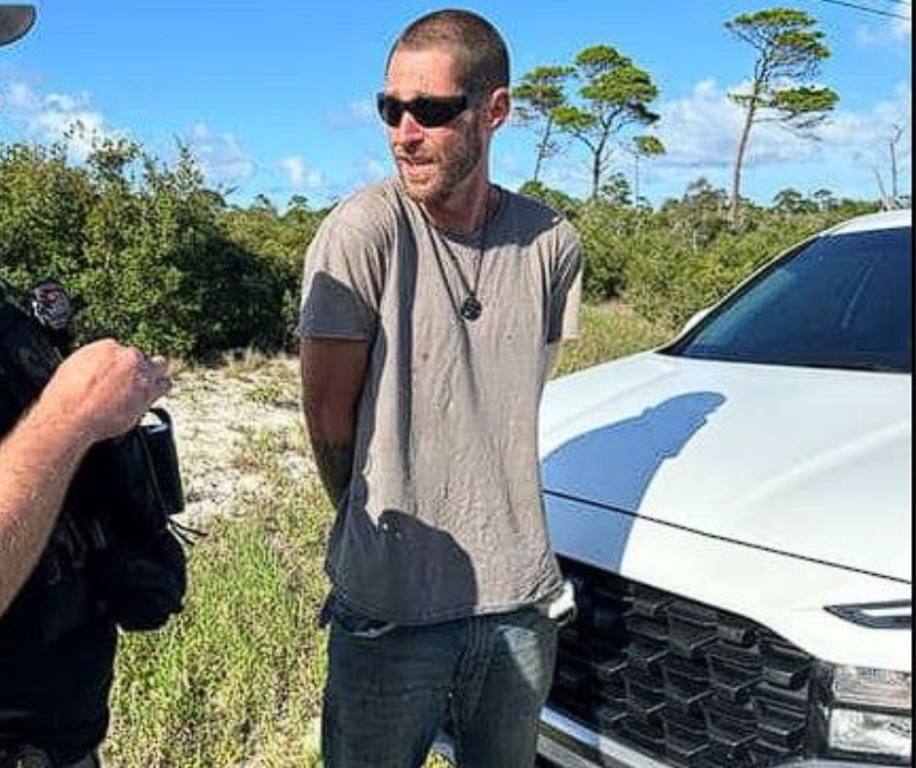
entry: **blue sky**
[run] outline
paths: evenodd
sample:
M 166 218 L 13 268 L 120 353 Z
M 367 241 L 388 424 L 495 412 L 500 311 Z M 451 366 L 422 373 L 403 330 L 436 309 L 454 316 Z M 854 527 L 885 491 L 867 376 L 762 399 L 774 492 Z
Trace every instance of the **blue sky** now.
M 174 158 L 176 136 L 191 145 L 211 185 L 235 190 L 231 199 L 242 204 L 263 192 L 282 208 L 293 193 L 323 205 L 392 171 L 381 128 L 372 108 L 372 95 L 381 87 L 384 60 L 392 40 L 407 22 L 439 5 L 394 0 L 334 3 L 173 0 L 141 1 L 55 0 L 38 4 L 39 22 L 28 38 L 0 51 L 0 139 L 47 141 L 57 138 L 75 118 L 96 133 L 131 136 L 163 159 Z M 687 183 L 701 175 L 727 188 L 740 117 L 725 95 L 749 77 L 753 61 L 750 48 L 729 36 L 722 23 L 740 13 L 770 7 L 770 3 L 723 0 L 490 0 L 463 6 L 482 13 L 499 27 L 509 42 L 515 80 L 536 65 L 569 63 L 578 51 L 593 44 L 611 44 L 651 74 L 661 93 L 654 107 L 663 116 L 656 129 L 669 153 L 642 169 L 642 191 L 654 202 L 682 194 Z M 833 53 L 819 79 L 842 97 L 833 121 L 822 129 L 819 142 L 803 141 L 772 125 L 758 125 L 753 136 L 743 192 L 764 203 L 776 192 L 790 185 L 806 193 L 825 187 L 847 196 L 877 198 L 876 168 L 889 185 L 888 140 L 895 125 L 901 125 L 901 190 L 910 191 L 912 24 L 819 0 L 795 0 L 791 5 L 818 17 Z M 493 148 L 492 175 L 497 182 L 514 189 L 530 175 L 534 160 L 534 134 L 512 124 L 501 132 Z M 577 196 L 587 192 L 588 159 L 573 145 L 547 164 L 544 181 Z M 854 0 L 860 4 L 909 17 L 911 0 Z M 631 175 L 633 161 L 618 153 L 617 169 Z

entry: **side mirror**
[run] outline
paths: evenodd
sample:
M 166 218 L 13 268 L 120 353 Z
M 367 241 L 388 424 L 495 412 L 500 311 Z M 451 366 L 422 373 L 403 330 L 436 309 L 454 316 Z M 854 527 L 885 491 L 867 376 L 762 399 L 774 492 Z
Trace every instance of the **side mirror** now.
M 2 4 L 0 8 L 0 46 L 12 43 L 24 36 L 31 28 L 36 18 L 36 8 L 32 5 L 12 5 Z
M 690 318 L 683 327 L 680 335 L 682 336 L 691 330 L 702 320 L 708 315 L 712 308 L 713 307 L 707 307 L 698 311 L 693 315 Z

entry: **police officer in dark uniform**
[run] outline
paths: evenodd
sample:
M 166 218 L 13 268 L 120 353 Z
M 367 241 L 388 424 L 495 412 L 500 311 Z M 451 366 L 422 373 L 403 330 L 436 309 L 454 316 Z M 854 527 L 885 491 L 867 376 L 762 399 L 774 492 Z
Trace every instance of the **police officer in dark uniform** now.
M 30 303 L 0 279 L 0 768 L 97 768 L 96 750 L 105 736 L 118 628 L 151 630 L 179 609 L 184 587 L 184 556 L 166 523 L 179 504 L 166 486 L 178 482 L 174 443 L 161 443 L 162 425 L 145 430 L 137 425 L 143 415 L 171 386 L 166 364 L 107 338 L 70 353 L 65 344 L 69 302 L 57 284 L 38 286 Z M 0 9 L 0 46 L 22 38 L 36 19 L 32 6 L 1 4 Z M 166 457 L 164 476 L 156 477 L 157 455 Z
M 55 525 L 73 475 L 92 444 L 129 430 L 153 401 L 168 391 L 170 384 L 163 362 L 146 360 L 135 350 L 105 339 L 80 349 L 61 364 L 35 404 L 0 443 L 0 712 L 0 767 L 41 768 L 58 765 L 90 768 L 97 765 L 93 752 L 103 739 L 109 722 L 107 705 L 116 646 L 116 625 L 111 617 L 87 609 L 87 579 L 80 571 L 78 554 L 68 563 L 57 553 L 80 539 Z

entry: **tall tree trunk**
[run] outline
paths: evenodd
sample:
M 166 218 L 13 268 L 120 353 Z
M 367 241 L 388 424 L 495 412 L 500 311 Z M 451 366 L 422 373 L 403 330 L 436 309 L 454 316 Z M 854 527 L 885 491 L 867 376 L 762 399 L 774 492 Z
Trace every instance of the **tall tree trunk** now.
M 895 206 L 897 205 L 898 197 L 898 173 L 896 151 L 896 143 L 900 134 L 898 133 L 894 140 L 890 142 L 891 168 L 891 188 L 892 200 Z
M 532 181 L 537 182 L 539 178 L 539 174 L 543 159 L 546 157 L 549 138 L 552 128 L 553 117 L 548 117 L 542 138 L 538 145 L 537 150 L 536 162 Z
M 592 171 L 592 183 L 591 200 L 594 201 L 598 198 L 601 171 L 600 160 L 600 156 L 596 153 L 593 158 Z
M 885 210 L 890 210 L 892 206 L 890 198 L 888 197 L 880 171 L 877 166 L 873 166 L 873 171 L 878 185 L 882 203 L 882 208 Z
M 592 188 L 591 201 L 597 200 L 599 192 L 601 176 L 603 167 L 603 157 L 606 144 L 606 136 L 602 137 L 593 151 L 592 178 Z
M 634 170 L 634 183 L 633 204 L 633 208 L 638 207 L 639 201 L 639 197 L 640 177 L 639 170 L 640 156 L 637 152 L 634 156 L 634 161 L 635 165 Z
M 737 225 L 740 209 L 740 193 L 741 171 L 756 108 L 756 88 L 752 98 L 749 103 L 745 122 L 739 142 L 734 165 L 731 197 L 730 204 L 730 219 L 733 227 Z

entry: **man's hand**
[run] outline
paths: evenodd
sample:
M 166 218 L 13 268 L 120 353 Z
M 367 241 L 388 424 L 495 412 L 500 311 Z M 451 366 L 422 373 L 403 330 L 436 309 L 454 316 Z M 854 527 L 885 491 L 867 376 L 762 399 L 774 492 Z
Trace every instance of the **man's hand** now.
M 119 435 L 131 429 L 154 401 L 168 392 L 171 386 L 166 363 L 162 358 L 147 359 L 135 348 L 122 346 L 109 338 L 81 347 L 63 362 L 43 392 L 35 409 L 51 415 L 57 412 L 62 420 L 72 423 L 76 435 L 90 443 Z

